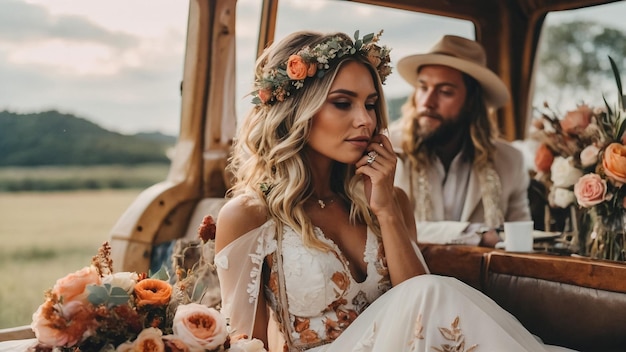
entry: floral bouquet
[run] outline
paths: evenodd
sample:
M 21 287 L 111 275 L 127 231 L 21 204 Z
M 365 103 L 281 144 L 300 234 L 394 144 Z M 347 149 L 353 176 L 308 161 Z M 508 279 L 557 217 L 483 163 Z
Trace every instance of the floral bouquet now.
M 162 352 L 200 352 L 211 351 L 256 352 L 265 351 L 263 344 L 259 339 L 250 339 L 242 335 L 232 337 L 227 321 L 218 310 L 201 303 L 204 290 L 200 276 L 205 269 L 214 270 L 211 264 L 200 260 L 193 270 L 177 270 L 177 282 L 171 285 L 166 271 L 162 270 L 149 277 L 145 273 L 123 272 L 114 273 L 110 257 L 111 249 L 106 241 L 93 258 L 91 265 L 57 280 L 56 284 L 45 293 L 45 301 L 33 315 L 32 328 L 38 341 L 28 351 L 41 352 L 115 351 Z M 213 246 L 215 224 L 211 216 L 206 216 L 198 231 L 204 246 Z
M 583 215 L 580 248 L 581 254 L 587 254 L 599 259 L 626 260 L 626 232 L 624 228 L 626 220 L 626 154 L 626 112 L 624 108 L 626 98 L 623 94 L 620 76 L 614 61 L 610 58 L 618 89 L 618 105 L 612 109 L 605 99 L 605 109 L 593 108 L 584 104 L 578 106 L 576 110 L 570 111 L 561 119 L 545 105 L 549 113 L 542 113 L 541 117 L 534 120 L 532 137 L 540 142 L 535 158 L 536 178 L 546 185 L 549 192 L 548 199 L 551 207 L 567 208 L 575 204 L 582 210 Z

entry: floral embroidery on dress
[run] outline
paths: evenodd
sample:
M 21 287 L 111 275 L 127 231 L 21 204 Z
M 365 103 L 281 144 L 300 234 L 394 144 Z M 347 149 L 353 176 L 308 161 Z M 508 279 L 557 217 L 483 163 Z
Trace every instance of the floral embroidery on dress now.
M 373 263 L 377 271 L 380 275 L 381 279 L 379 282 L 379 289 L 386 291 L 391 288 L 391 283 L 390 278 L 383 246 L 382 243 L 378 243 L 378 244 L 375 248 L 375 254 L 374 258 L 377 258 Z
M 380 259 L 380 240 L 369 230 L 362 259 L 367 263 L 367 276 L 363 282 L 357 282 L 351 274 L 347 260 L 333 241 L 325 237 L 320 228 L 314 228 L 314 233 L 323 241 L 329 244 L 331 251 L 323 252 L 303 246 L 301 236 L 288 226 L 284 226 L 281 241 L 281 249 L 266 255 L 264 264 L 271 270 L 263 278 L 267 302 L 276 314 L 280 329 L 288 336 L 287 346 L 292 349 L 306 349 L 333 341 L 354 322 L 360 313 L 373 301 L 391 287 L 389 278 L 381 278 L 381 273 L 388 273 Z M 281 290 L 278 286 L 279 270 L 277 259 L 278 254 L 282 259 L 282 271 L 287 289 L 286 304 L 282 304 Z M 284 308 L 288 310 L 288 316 L 285 316 Z
M 372 351 L 372 347 L 374 343 L 377 333 L 377 327 L 376 322 L 374 322 L 371 328 L 357 344 L 354 348 L 352 352 L 367 352 Z
M 362 313 L 369 305 L 370 304 L 364 291 L 359 291 L 357 295 L 352 299 L 352 304 L 358 314 Z
M 412 338 L 408 345 L 409 345 L 410 352 L 411 351 L 415 351 L 418 349 L 417 348 L 416 344 L 417 340 L 424 340 L 424 334 L 423 336 L 424 327 L 422 321 L 422 314 L 420 313 L 417 317 L 416 319 L 414 328 Z
M 451 344 L 442 344 L 440 348 L 432 347 L 434 351 L 441 352 L 476 352 L 479 345 L 475 344 L 465 349 L 465 336 L 459 327 L 460 318 L 457 316 L 449 328 L 440 327 L 439 331 L 446 340 L 451 342 Z
M 266 228 L 274 225 L 274 221 L 270 220 L 261 226 L 261 235 L 257 239 L 257 247 L 254 253 L 249 254 L 250 258 L 254 265 L 250 273 L 251 281 L 248 285 L 247 291 L 250 295 L 249 300 L 250 303 L 254 303 L 259 295 L 262 266 L 263 266 L 264 259 L 267 255 L 276 251 L 277 246 L 277 242 L 274 235 L 275 231 L 265 231 Z

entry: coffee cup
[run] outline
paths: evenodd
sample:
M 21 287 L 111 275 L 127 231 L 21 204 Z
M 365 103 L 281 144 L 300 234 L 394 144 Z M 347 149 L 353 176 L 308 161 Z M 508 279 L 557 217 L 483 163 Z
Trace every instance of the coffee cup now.
M 533 221 L 517 221 L 513 222 L 504 222 L 504 250 L 512 252 L 533 252 Z

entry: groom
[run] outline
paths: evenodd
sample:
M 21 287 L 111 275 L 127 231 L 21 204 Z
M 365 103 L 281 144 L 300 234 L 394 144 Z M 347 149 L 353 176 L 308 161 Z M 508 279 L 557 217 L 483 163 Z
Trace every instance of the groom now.
M 521 152 L 506 142 L 498 139 L 498 129 L 490 114 L 505 104 L 509 98 L 507 87 L 486 65 L 486 58 L 483 47 L 475 41 L 447 34 L 427 53 L 407 56 L 399 60 L 397 68 L 401 76 L 415 89 L 402 108 L 403 116 L 390 127 L 391 140 L 399 157 L 395 183 L 407 192 L 411 198 L 418 227 L 418 240 L 422 242 L 443 243 L 459 243 L 492 247 L 501 240 L 497 230 L 506 221 L 531 220 L 527 192 L 529 180 Z

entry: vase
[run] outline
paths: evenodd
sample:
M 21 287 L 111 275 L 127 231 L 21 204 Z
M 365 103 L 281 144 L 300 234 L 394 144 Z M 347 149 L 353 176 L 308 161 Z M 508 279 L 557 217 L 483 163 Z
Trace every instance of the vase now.
M 598 259 L 602 259 L 618 261 L 626 261 L 626 210 L 609 212 L 601 215 L 593 212 L 590 217 L 591 222 L 589 227 L 591 231 L 588 237 L 588 253 L 591 258 Z

